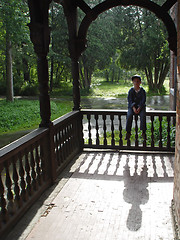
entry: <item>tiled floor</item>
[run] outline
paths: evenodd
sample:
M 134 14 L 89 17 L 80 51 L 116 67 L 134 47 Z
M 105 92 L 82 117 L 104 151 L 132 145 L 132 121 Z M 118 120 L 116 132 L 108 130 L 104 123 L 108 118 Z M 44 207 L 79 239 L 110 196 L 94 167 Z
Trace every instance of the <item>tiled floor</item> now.
M 105 152 L 85 152 L 80 155 L 70 169 L 70 173 L 71 177 L 64 176 L 53 191 L 42 205 L 44 206 L 28 226 L 21 234 L 16 234 L 17 228 L 9 235 L 9 240 L 14 231 L 15 239 L 38 240 L 76 240 L 156 240 L 174 240 L 171 212 L 171 202 L 173 195 L 173 167 L 174 155 L 133 153 L 111 152 Z

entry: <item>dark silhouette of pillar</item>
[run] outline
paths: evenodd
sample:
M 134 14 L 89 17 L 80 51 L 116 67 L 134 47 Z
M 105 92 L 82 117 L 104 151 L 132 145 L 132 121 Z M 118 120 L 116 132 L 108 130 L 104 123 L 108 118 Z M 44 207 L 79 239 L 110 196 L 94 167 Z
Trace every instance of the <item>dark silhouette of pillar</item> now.
M 85 49 L 86 41 L 86 39 L 78 39 L 78 33 L 77 14 L 77 6 L 76 1 L 72 0 L 67 0 L 62 3 L 68 26 L 69 40 L 69 51 L 71 59 L 72 67 L 73 87 L 73 101 L 74 105 L 73 110 L 80 110 L 80 91 L 79 72 L 79 58 L 81 54 Z
M 40 111 L 41 120 L 40 127 L 49 127 L 51 123 L 50 119 L 51 115 L 50 103 L 49 88 L 49 79 L 48 66 L 47 55 L 49 50 L 50 36 L 50 31 L 48 19 L 48 15 L 49 5 L 51 1 L 49 0 L 29 0 L 28 3 L 30 12 L 31 22 L 29 25 L 30 33 L 31 40 L 34 46 L 35 53 L 37 54 L 37 62 L 39 89 Z

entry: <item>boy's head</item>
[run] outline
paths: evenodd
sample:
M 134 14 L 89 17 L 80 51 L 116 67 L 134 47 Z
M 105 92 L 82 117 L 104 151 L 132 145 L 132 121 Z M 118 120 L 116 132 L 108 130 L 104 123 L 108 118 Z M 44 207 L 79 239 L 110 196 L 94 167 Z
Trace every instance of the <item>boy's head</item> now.
M 134 75 L 132 78 L 132 83 L 133 81 L 134 88 L 138 90 L 140 86 L 141 82 L 141 77 L 138 75 Z
M 135 79 L 139 79 L 141 83 L 141 77 L 139 75 L 135 75 L 133 76 L 132 77 L 132 81 Z

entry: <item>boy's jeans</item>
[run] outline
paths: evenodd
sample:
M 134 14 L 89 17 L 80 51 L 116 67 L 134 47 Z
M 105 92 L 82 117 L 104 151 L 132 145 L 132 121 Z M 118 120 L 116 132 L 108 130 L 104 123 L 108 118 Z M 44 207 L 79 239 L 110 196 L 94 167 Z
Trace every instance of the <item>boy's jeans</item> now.
M 132 108 L 128 108 L 127 116 L 126 125 L 126 130 L 127 132 L 131 132 L 133 117 L 134 114 L 135 116 L 134 110 L 133 112 Z M 140 130 L 145 131 L 146 131 L 146 108 L 144 108 L 146 107 L 142 108 L 139 114 L 138 114 L 140 117 Z

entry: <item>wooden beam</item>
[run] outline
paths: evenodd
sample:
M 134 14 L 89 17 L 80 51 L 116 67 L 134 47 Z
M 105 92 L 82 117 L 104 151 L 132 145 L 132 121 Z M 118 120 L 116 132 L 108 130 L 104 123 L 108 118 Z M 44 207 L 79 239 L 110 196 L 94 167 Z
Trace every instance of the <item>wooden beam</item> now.
M 79 8 L 85 13 L 87 14 L 91 9 L 83 0 L 76 0 L 76 3 Z
M 62 0 L 54 0 L 54 2 L 58 3 L 62 3 L 64 1 Z
M 167 0 L 162 6 L 163 10 L 167 11 L 171 9 L 170 8 L 178 1 L 176 0 Z
M 147 9 L 155 14 L 156 14 L 157 17 L 163 21 L 166 27 L 168 32 L 169 37 L 168 35 L 169 48 L 176 54 L 177 54 L 177 35 L 176 28 L 174 22 L 169 14 L 167 10 L 174 5 L 177 0 L 167 0 L 163 7 L 150 0 L 106 0 L 98 4 L 88 12 L 82 21 L 79 28 L 78 37 L 80 39 L 85 39 L 87 34 L 88 29 L 90 25 L 102 12 L 106 11 L 111 8 L 118 6 L 130 6 L 128 5 L 138 6 Z

